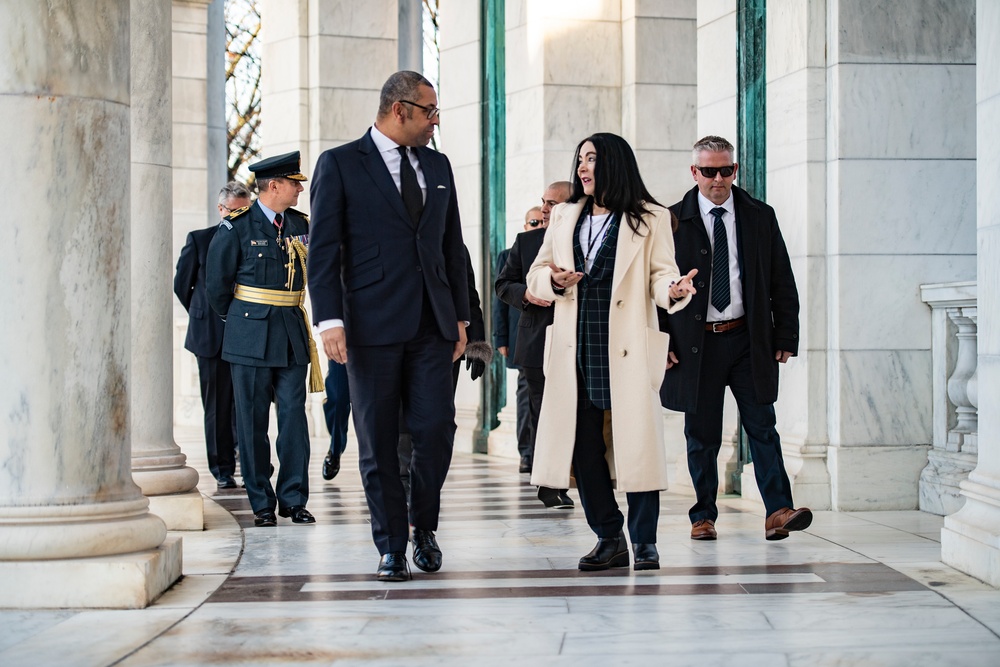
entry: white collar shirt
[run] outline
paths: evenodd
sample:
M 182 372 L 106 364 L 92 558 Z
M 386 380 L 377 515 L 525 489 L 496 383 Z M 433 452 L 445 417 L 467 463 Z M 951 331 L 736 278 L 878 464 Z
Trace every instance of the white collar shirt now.
M 729 261 L 730 304 L 721 312 L 709 303 L 706 318 L 707 322 L 725 321 L 737 319 L 745 315 L 739 267 L 735 218 L 735 206 L 732 194 L 721 206 L 726 211 L 723 215 L 723 224 L 726 231 Z M 707 232 L 714 257 L 714 232 L 715 216 L 710 213 L 717 206 L 705 197 L 699 191 L 698 200 L 701 216 Z M 711 284 L 708 292 L 711 294 Z M 714 271 L 712 278 L 714 282 Z
M 398 149 L 400 145 L 385 135 L 373 125 L 371 129 L 371 137 L 391 176 L 397 189 L 402 193 L 401 179 L 400 175 L 401 159 Z M 417 181 L 421 189 L 424 200 L 426 203 L 426 181 L 419 162 L 412 147 L 407 150 L 408 158 L 416 174 Z

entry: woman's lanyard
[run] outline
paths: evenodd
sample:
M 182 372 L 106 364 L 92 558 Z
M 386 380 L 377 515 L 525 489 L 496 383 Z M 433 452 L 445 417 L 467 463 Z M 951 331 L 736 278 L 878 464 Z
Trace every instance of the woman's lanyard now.
M 610 211 L 598 230 L 595 239 L 594 230 L 593 215 L 591 211 L 588 211 L 588 224 L 587 247 L 582 249 L 584 253 L 584 269 L 587 274 L 592 266 L 593 259 L 597 251 L 603 244 L 606 230 L 615 214 Z

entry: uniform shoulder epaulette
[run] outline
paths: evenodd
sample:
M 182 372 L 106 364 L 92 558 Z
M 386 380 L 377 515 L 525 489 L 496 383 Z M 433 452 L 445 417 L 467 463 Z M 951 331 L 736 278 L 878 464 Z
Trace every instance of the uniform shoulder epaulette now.
M 233 211 L 223 219 L 229 221 L 234 221 L 244 215 L 251 209 L 247 206 Z
M 293 208 L 288 208 L 287 211 L 302 218 L 307 222 L 309 222 L 308 215 L 304 213 Z
M 229 230 L 233 230 L 233 225 L 227 220 L 223 219 L 220 224 Z

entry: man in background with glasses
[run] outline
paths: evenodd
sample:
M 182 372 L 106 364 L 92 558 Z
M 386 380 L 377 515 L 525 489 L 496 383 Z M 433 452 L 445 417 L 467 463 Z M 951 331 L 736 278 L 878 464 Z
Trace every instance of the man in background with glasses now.
M 706 136 L 694 145 L 691 173 L 696 184 L 671 210 L 677 219 L 674 235 L 676 261 L 682 275 L 697 268 L 697 293 L 685 309 L 669 315 L 660 310 L 661 328 L 671 334 L 668 367 L 660 394 L 664 407 L 684 412 L 688 465 L 697 498 L 689 513 L 693 540 L 716 540 L 718 473 L 717 461 L 722 439 L 724 394 L 727 384 L 736 400 L 743 427 L 747 432 L 755 476 L 766 510 L 765 539 L 777 541 L 809 526 L 813 516 L 808 508 L 794 509 L 790 483 L 784 468 L 773 403 L 777 398 L 779 366 L 797 353 L 799 300 L 790 261 L 773 209 L 733 184 L 738 170 L 733 145 L 721 136 Z
M 494 293 L 493 304 L 493 345 L 505 359 L 506 368 L 518 370 L 516 394 L 516 429 L 519 458 L 519 473 L 530 473 L 532 469 L 533 446 L 534 442 L 533 427 L 529 412 L 529 403 L 527 383 L 523 370 L 517 367 L 513 360 L 516 349 L 516 341 L 520 311 L 511 305 L 503 303 L 499 297 Z M 522 231 L 528 231 L 546 226 L 541 208 L 536 206 L 527 211 Z M 506 248 L 497 255 L 496 272 L 502 271 L 511 248 Z
M 200 390 L 204 411 L 204 428 L 208 466 L 220 489 L 236 489 L 237 485 L 234 477 L 235 471 L 234 400 L 230 364 L 221 357 L 225 322 L 212 311 L 206 287 L 206 268 L 208 248 L 220 225 L 216 223 L 207 228 L 190 232 L 178 260 L 174 282 L 174 291 L 190 317 L 184 347 L 196 356 L 199 370 Z M 244 184 L 232 180 L 220 190 L 217 207 L 220 219 L 251 205 L 251 193 Z
M 405 553 L 412 528 L 413 561 L 425 573 L 440 570 L 443 556 L 436 540 L 442 487 L 449 468 L 456 428 L 452 377 L 453 363 L 465 353 L 470 312 L 466 255 L 451 164 L 444 155 L 427 147 L 440 120 L 437 95 L 429 81 L 417 72 L 403 71 L 392 74 L 382 87 L 375 123 L 361 138 L 324 152 L 317 161 L 311 193 L 312 214 L 308 279 L 315 320 L 328 358 L 347 367 L 361 475 L 371 517 L 372 535 L 381 557 L 376 573 L 378 581 L 404 581 L 411 578 Z M 400 405 L 412 440 L 409 510 L 399 470 Z

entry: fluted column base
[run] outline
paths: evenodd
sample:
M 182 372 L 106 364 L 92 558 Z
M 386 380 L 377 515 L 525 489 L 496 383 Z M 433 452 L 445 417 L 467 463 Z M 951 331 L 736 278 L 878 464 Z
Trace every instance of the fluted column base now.
M 181 539 L 177 537 L 168 537 L 155 549 L 119 555 L 59 560 L 0 562 L 0 608 L 39 609 L 92 608 L 141 609 L 149 605 L 180 578 L 182 566 Z
M 150 511 L 163 519 L 169 530 L 204 530 L 204 514 L 202 497 L 196 488 L 200 477 L 196 470 L 186 465 L 186 457 L 175 444 L 157 449 L 133 442 L 132 477 L 142 492 L 150 501 Z
M 995 587 L 1000 587 L 1000 478 L 973 473 L 969 479 L 960 483 L 961 495 L 965 497 L 965 504 L 957 513 L 945 517 L 941 537 L 942 561 Z

